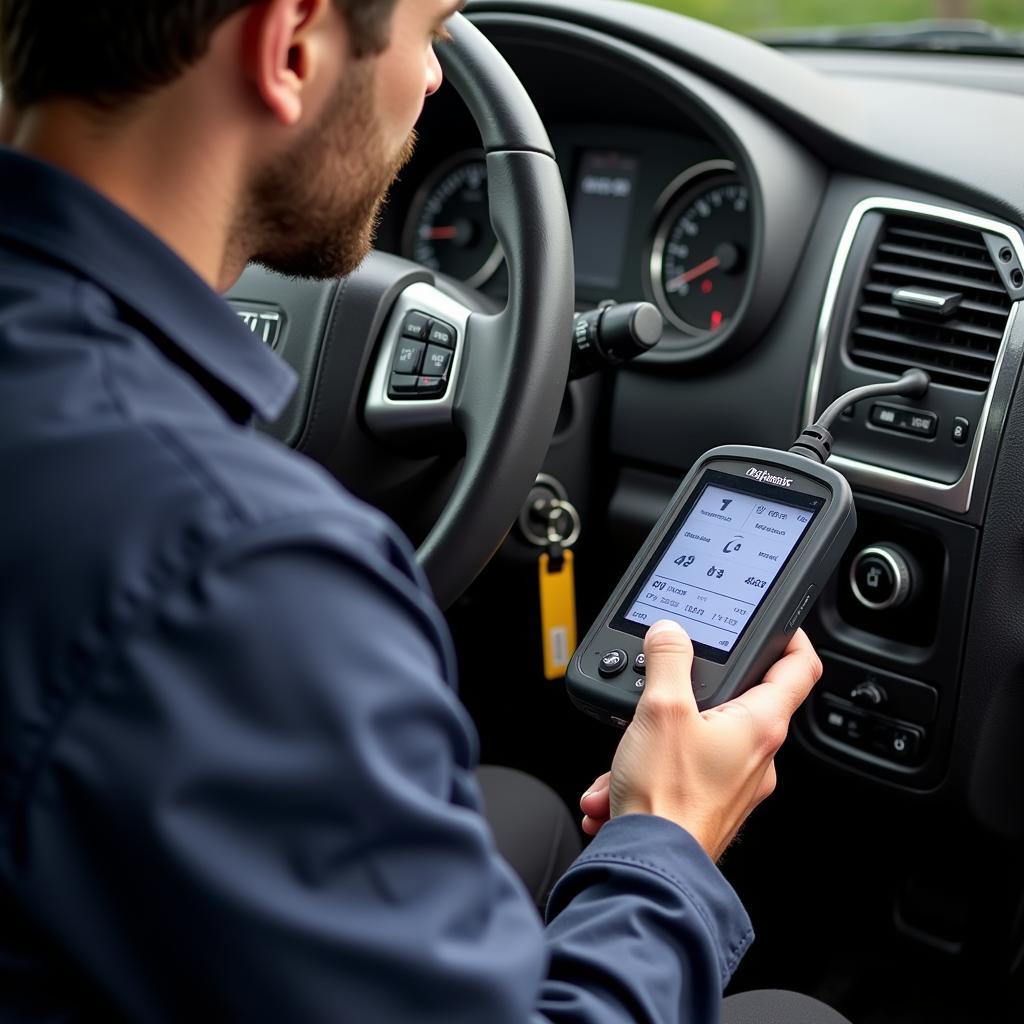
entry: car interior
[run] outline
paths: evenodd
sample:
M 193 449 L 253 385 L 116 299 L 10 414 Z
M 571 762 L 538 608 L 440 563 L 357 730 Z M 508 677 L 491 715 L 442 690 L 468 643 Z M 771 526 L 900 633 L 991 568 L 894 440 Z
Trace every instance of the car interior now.
M 472 0 L 464 32 L 439 50 L 447 82 L 425 106 L 416 154 L 393 189 L 378 230 L 377 251 L 349 283 L 301 284 L 250 269 L 229 295 L 243 319 L 301 373 L 301 391 L 270 433 L 320 462 L 347 487 L 393 516 L 414 542 L 455 635 L 463 698 L 481 734 L 483 761 L 526 770 L 554 787 L 575 814 L 580 793 L 610 765 L 619 732 L 572 706 L 563 680 L 545 672 L 537 564 L 572 533 L 578 637 L 586 633 L 690 467 L 719 444 L 754 444 L 784 450 L 838 394 L 922 368 L 932 379 L 926 395 L 859 402 L 836 422 L 831 462 L 854 490 L 858 532 L 804 623 L 826 667 L 778 759 L 779 789 L 752 817 L 720 865 L 748 908 L 758 936 L 730 989 L 789 988 L 818 997 L 859 1024 L 1024 1021 L 1024 401 L 1017 399 L 1024 333 L 1024 60 L 1008 53 L 790 42 L 763 43 L 682 15 L 619 0 Z M 572 318 L 639 302 L 656 308 L 665 324 L 662 337 L 578 363 Z M 507 62 L 537 115 L 504 111 L 481 74 Z M 549 143 L 560 181 L 548 181 L 529 159 Z M 505 332 L 530 334 L 529 344 L 501 348 Z M 366 350 L 344 345 L 347 334 L 375 339 Z M 360 304 L 359 288 L 378 282 L 377 298 Z

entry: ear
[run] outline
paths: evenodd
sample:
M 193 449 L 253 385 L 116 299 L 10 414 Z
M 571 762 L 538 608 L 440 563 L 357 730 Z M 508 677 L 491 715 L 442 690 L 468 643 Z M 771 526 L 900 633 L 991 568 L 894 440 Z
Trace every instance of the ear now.
M 305 96 L 326 55 L 325 39 L 330 19 L 340 17 L 332 0 L 269 0 L 253 6 L 245 25 L 242 43 L 245 69 L 261 100 L 279 123 L 289 126 L 297 123 L 302 116 Z M 345 48 L 332 54 L 335 62 L 345 60 Z

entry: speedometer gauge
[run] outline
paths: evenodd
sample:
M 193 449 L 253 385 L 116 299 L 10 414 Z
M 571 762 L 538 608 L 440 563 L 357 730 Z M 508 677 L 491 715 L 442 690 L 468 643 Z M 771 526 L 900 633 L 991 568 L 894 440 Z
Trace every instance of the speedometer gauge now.
M 482 286 L 493 276 L 501 264 L 503 256 L 490 222 L 487 186 L 487 166 L 482 152 L 460 153 L 435 169 L 414 198 L 403 235 L 402 254 L 434 271 L 459 279 L 473 289 Z
M 667 320 L 686 333 L 696 335 L 723 330 L 737 313 L 746 291 L 752 233 L 749 189 L 738 178 L 733 164 L 725 161 L 713 161 L 690 170 L 672 185 L 653 239 L 650 262 L 651 284 L 654 298 Z

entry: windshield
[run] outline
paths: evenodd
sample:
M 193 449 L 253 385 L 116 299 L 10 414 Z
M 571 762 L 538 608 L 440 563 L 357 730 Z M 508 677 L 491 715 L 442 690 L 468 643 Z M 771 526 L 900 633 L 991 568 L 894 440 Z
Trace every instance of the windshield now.
M 639 0 L 781 45 L 899 49 L 1024 55 L 1024 2 L 1020 0 Z

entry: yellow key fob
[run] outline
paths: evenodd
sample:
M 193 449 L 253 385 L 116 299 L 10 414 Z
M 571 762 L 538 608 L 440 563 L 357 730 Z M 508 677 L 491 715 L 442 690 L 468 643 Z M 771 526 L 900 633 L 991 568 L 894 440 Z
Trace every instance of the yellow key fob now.
M 550 556 L 546 552 L 540 556 L 538 567 L 544 669 L 545 679 L 556 680 L 564 677 L 571 658 L 577 646 L 577 627 L 573 551 L 565 550 L 561 555 L 561 567 L 552 569 Z

